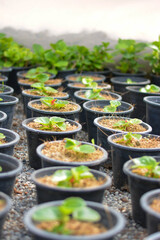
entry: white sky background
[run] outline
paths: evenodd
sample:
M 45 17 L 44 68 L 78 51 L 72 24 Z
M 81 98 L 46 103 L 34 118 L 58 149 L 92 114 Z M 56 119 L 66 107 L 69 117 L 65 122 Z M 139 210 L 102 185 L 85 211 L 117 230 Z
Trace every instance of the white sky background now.
M 9 27 L 24 30 L 30 30 L 37 33 L 38 31 L 48 30 L 50 34 L 78 33 L 85 30 L 91 32 L 98 31 L 102 31 L 112 38 L 129 38 L 152 41 L 157 40 L 160 33 L 160 0 L 0 0 L 0 28 Z

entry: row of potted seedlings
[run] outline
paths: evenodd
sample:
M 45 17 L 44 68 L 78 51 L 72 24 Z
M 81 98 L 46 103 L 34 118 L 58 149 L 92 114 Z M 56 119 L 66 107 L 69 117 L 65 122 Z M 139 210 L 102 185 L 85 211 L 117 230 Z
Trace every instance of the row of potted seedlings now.
M 86 91 L 81 91 L 82 101 L 86 101 L 82 106 L 86 114 L 86 119 L 89 137 L 89 141 L 94 140 L 98 145 L 102 144 L 103 148 L 96 145 L 77 141 L 73 139 L 76 133 L 81 130 L 82 126 L 74 120 L 81 108 L 80 105 L 68 100 L 61 100 L 52 96 L 54 89 L 41 83 L 36 88 L 34 82 L 32 91 L 34 91 L 33 100 L 37 93 L 41 96 L 51 93 L 49 96 L 28 102 L 28 107 L 33 118 L 26 119 L 22 124 L 26 130 L 28 143 L 28 150 L 30 165 L 36 169 L 43 167 L 46 168 L 34 172 L 33 179 L 37 185 L 38 203 L 53 200 L 53 194 L 56 200 L 62 200 L 66 197 L 75 197 L 77 198 L 69 198 L 62 203 L 58 202 L 38 206 L 33 209 L 26 215 L 25 222 L 30 231 L 36 236 L 35 239 L 61 239 L 57 233 L 64 234 L 71 234 L 72 229 L 67 229 L 66 226 L 74 225 L 75 221 L 85 221 L 92 222 L 91 219 L 95 222 L 99 221 L 104 224 L 102 232 L 98 235 L 93 235 L 90 239 L 110 239 L 125 226 L 122 216 L 115 217 L 115 212 L 102 206 L 94 204 L 88 202 L 86 205 L 97 211 L 100 207 L 100 216 L 88 209 L 82 200 L 77 197 L 83 197 L 88 194 L 90 198 L 85 200 L 92 200 L 99 194 L 93 193 L 91 189 L 84 190 L 85 194 L 76 187 L 70 190 L 69 184 L 73 183 L 76 175 L 79 183 L 79 173 L 85 183 L 92 174 L 97 177 L 100 173 L 100 180 L 107 178 L 107 184 L 105 188 L 111 184 L 109 177 L 94 170 L 89 170 L 87 167 L 99 169 L 100 164 L 107 161 L 108 155 L 106 151 L 111 152 L 106 138 L 109 134 L 108 141 L 111 146 L 114 184 L 118 188 L 127 188 L 127 180 L 122 170 L 124 163 L 128 161 L 129 157 L 138 158 L 139 163 L 143 162 L 140 157 L 146 155 L 159 156 L 159 137 L 155 135 L 145 135 L 143 134 L 151 132 L 151 127 L 138 119 L 130 119 L 130 114 L 134 109 L 132 105 L 122 101 L 120 95 L 109 92 L 101 91 L 95 87 Z M 142 191 L 132 201 L 133 205 L 133 219 L 144 226 L 145 220 L 140 218 L 145 216 L 139 204 L 140 198 L 142 194 L 150 189 L 151 184 L 146 184 L 148 188 Z M 59 185 L 59 187 L 53 183 L 44 187 L 44 181 L 51 182 L 55 178 Z M 45 176 L 47 174 L 52 178 L 37 183 L 37 179 Z M 45 190 L 52 192 L 48 199 L 45 199 L 46 195 Z M 46 229 L 45 225 L 52 220 L 51 226 Z M 136 174 L 129 168 L 130 173 L 138 178 Z M 149 177 L 138 175 L 141 178 L 151 179 Z M 104 215 L 105 210 L 109 212 L 109 216 Z M 54 234 L 50 233 L 50 229 L 55 229 Z M 98 201 L 102 201 L 103 192 L 100 197 Z M 131 196 L 137 195 L 131 190 Z M 82 205 L 81 211 L 78 213 L 78 208 Z M 141 215 L 134 213 L 134 208 L 137 213 L 142 212 Z M 98 125 L 101 121 L 102 131 Z M 101 139 L 99 132 L 104 133 Z M 133 186 L 138 189 L 138 183 L 135 187 L 135 180 Z M 104 219 L 111 217 L 110 222 Z M 114 132 L 122 132 L 118 134 L 111 134 Z M 62 204 L 61 208 L 55 206 Z M 57 141 L 52 141 L 54 136 Z M 151 189 L 157 188 L 156 184 Z M 109 127 L 105 127 L 108 121 Z M 62 221 L 65 215 L 66 221 Z M 118 225 L 118 219 L 122 221 Z M 73 239 L 81 239 L 74 236 Z M 66 184 L 67 190 L 63 189 Z M 70 236 L 64 239 L 73 238 Z M 25 112 L 27 116 L 27 106 Z M 104 188 L 103 183 L 100 188 Z M 136 202 L 136 207 L 134 207 L 134 202 Z M 89 101 L 97 98 L 98 100 Z M 53 166 L 62 166 L 56 168 Z M 75 203 L 75 209 L 72 208 Z M 75 98 L 76 100 L 76 93 L 74 93 Z M 159 184 L 158 178 L 156 183 Z M 57 220 L 58 224 L 54 225 Z M 87 77 L 83 77 L 82 81 Z M 84 239 L 88 239 L 85 235 Z M 67 182 L 62 182 L 67 179 Z M 84 235 L 88 234 L 85 231 Z M 139 164 L 137 168 L 142 165 Z M 60 171 L 55 173 L 56 170 Z M 123 170 L 127 173 L 127 170 Z

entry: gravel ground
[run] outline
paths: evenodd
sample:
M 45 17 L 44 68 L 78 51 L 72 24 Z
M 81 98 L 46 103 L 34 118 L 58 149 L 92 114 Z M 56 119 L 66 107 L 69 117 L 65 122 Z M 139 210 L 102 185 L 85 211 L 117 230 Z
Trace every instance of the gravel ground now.
M 29 166 L 27 152 L 27 145 L 25 132 L 22 127 L 21 123 L 25 118 L 23 114 L 22 115 L 23 109 L 21 101 L 17 106 L 15 115 L 14 116 L 13 125 L 12 129 L 17 132 L 21 136 L 19 144 L 15 148 L 15 152 L 14 156 L 23 162 L 23 170 L 21 174 L 17 177 L 13 195 L 13 204 L 12 208 L 9 213 L 5 222 L 2 238 L 1 240 L 28 240 L 32 239 L 25 229 L 23 222 L 23 215 L 25 212 L 36 204 L 36 194 L 35 187 L 31 180 L 31 174 L 34 170 Z M 146 230 L 141 227 L 132 220 L 131 211 L 131 201 L 130 194 L 126 191 L 120 191 L 113 186 L 108 190 L 106 190 L 103 204 L 107 204 L 123 214 L 126 219 L 126 226 L 123 232 L 115 237 L 116 240 L 120 240 L 122 239 L 127 240 L 132 239 L 142 240 L 147 235 Z M 81 132 L 77 137 L 78 139 L 87 140 L 85 132 Z M 104 167 L 100 170 L 104 171 L 112 177 L 112 171 Z

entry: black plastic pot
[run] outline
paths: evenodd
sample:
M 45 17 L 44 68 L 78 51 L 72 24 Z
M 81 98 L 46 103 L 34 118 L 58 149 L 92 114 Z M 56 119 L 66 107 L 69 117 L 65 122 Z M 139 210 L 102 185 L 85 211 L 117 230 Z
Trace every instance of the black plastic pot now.
M 24 113 L 28 119 L 29 118 L 33 115 L 31 115 L 31 110 L 27 107 L 29 102 L 33 100 L 39 99 L 46 96 L 42 95 L 44 96 L 38 96 L 30 94 L 27 94 L 25 91 L 25 90 L 22 91 L 23 105 L 24 109 Z M 63 100 L 61 99 L 65 100 L 69 98 L 69 97 L 68 93 L 65 93 L 64 91 L 65 96 L 63 97 L 56 97 L 56 99 L 60 99 Z
M 7 114 L 7 118 L 3 123 L 3 127 L 6 128 L 10 129 L 12 126 L 13 117 L 15 110 L 16 104 L 18 103 L 19 99 L 13 96 L 7 95 L 0 95 L 0 98 L 4 99 L 2 100 L 4 101 L 0 101 L 0 111 L 2 111 L 6 113 Z
M 158 135 L 160 135 L 160 129 L 159 125 L 160 121 L 160 96 L 149 96 L 144 98 L 144 102 L 146 103 L 146 122 L 150 124 L 152 127 L 152 133 Z
M 103 108 L 108 105 L 110 105 L 110 101 L 108 100 L 91 100 L 93 101 L 88 101 L 83 104 L 83 107 L 85 111 L 86 120 L 88 132 L 88 137 L 90 142 L 93 137 L 95 140 L 95 142 L 97 142 L 97 138 L 96 127 L 93 122 L 94 122 L 94 119 L 101 116 L 115 116 L 130 117 L 130 114 L 133 110 L 134 109 L 133 106 L 125 102 L 121 101 L 121 107 L 120 105 L 117 109 L 117 112 L 109 113 L 102 112 L 93 110 L 90 108 L 99 106 Z
M 156 232 L 159 231 L 160 217 L 160 213 L 158 212 L 157 212 L 150 207 L 150 205 L 155 198 L 158 199 L 156 198 L 160 199 L 160 189 L 156 189 L 148 192 L 143 195 L 140 200 L 140 204 L 143 210 L 145 211 L 146 215 L 146 221 L 148 234 L 151 234 Z
M 3 95 L 11 95 L 14 91 L 14 89 L 12 87 L 5 85 L 0 84 L 0 90 L 3 89 L 3 92 L 0 92 L 0 96 Z
M 8 79 L 9 78 L 3 75 L 0 75 L 0 84 L 3 84 L 1 83 L 6 84 L 8 80 Z
M 74 94 L 76 91 L 83 90 L 89 90 L 94 88 L 90 87 L 83 87 L 85 86 L 81 87 L 77 87 L 76 84 L 77 83 L 71 83 L 67 84 L 67 86 L 68 92 L 72 100 L 75 100 Z M 109 91 L 107 90 L 111 89 L 111 85 L 109 84 L 103 83 L 99 83 L 98 86 L 99 88 L 103 88 L 104 91 Z
M 32 219 L 32 215 L 39 209 L 40 209 L 51 206 L 57 206 L 63 203 L 61 202 L 63 201 L 56 201 L 54 202 L 44 203 L 36 206 L 31 209 L 26 213 L 24 218 L 24 222 L 29 232 L 33 235 L 33 239 L 36 240 L 88 240 L 112 240 L 114 236 L 115 236 L 120 232 L 122 231 L 125 225 L 125 220 L 123 216 L 118 212 L 110 208 L 99 203 L 90 202 L 88 201 L 86 202 L 87 206 L 92 208 L 97 211 L 98 211 L 101 216 L 100 224 L 101 222 L 107 229 L 107 231 L 101 234 L 92 235 L 88 236 L 81 236 L 65 235 L 61 235 L 53 233 L 50 233 L 43 230 L 38 229 L 35 225 Z
M 133 86 L 131 87 L 126 87 L 127 91 L 129 91 L 128 96 L 128 102 L 134 105 L 134 110 L 131 114 L 131 117 L 136 118 L 138 118 L 144 121 L 146 121 L 146 108 L 145 104 L 143 100 L 144 97 L 149 96 L 157 96 L 159 95 L 160 97 L 160 93 L 143 93 L 139 91 L 141 87 Z
M 117 70 L 113 70 L 112 72 L 113 76 L 118 76 L 116 77 L 120 76 L 119 77 L 121 76 L 126 77 L 145 77 L 146 76 L 146 72 L 142 71 L 140 71 L 136 73 L 132 74 L 134 73 L 130 74 L 132 73 L 121 73 L 121 72 Z
M 130 159 L 130 158 L 134 158 L 144 156 L 144 155 L 151 156 L 159 156 L 160 154 L 160 148 L 138 148 L 121 145 L 112 141 L 119 137 L 123 136 L 127 133 L 117 133 L 119 134 L 114 134 L 108 137 L 108 141 L 111 146 L 112 165 L 113 173 L 114 184 L 116 188 L 123 189 L 127 189 L 128 187 L 128 183 L 126 175 L 122 171 L 124 163 Z M 159 136 L 151 134 L 141 134 L 143 138 L 147 137 L 154 138 L 159 138 Z
M 143 240 L 160 240 L 160 232 L 156 232 L 156 233 L 150 235 Z
M 11 86 L 14 90 L 15 93 L 19 94 L 21 92 L 20 87 L 18 83 L 17 76 L 17 74 L 19 71 L 28 70 L 33 67 L 29 66 L 31 67 L 14 67 L 13 65 L 12 70 L 9 74 L 9 76 L 8 80 L 7 85 Z
M 111 148 L 107 140 L 107 137 L 113 134 L 118 133 L 124 133 L 125 131 L 114 129 L 108 128 L 101 125 L 100 122 L 103 119 L 113 119 L 126 120 L 130 120 L 131 118 L 122 117 L 118 116 L 120 117 L 114 116 L 116 117 L 110 116 L 106 116 L 102 117 L 99 117 L 94 120 L 94 124 L 97 128 L 97 145 L 101 146 L 102 147 L 108 152 L 109 156 L 110 159 L 111 157 Z M 142 134 L 147 134 L 151 132 L 152 130 L 151 126 L 143 122 L 140 125 L 144 127 L 146 130 L 143 132 L 137 132 L 135 133 Z
M 2 68 L 0 69 L 0 73 L 8 78 L 9 76 L 9 74 L 12 70 L 11 66 L 10 68 Z
M 83 142 L 81 141 L 82 144 L 86 144 L 95 146 L 96 149 L 100 149 L 103 153 L 103 156 L 101 158 L 94 161 L 78 162 L 67 162 L 56 160 L 52 158 L 50 158 L 46 156 L 41 152 L 45 145 L 44 143 L 38 146 L 37 149 L 37 153 L 40 157 L 42 161 L 42 166 L 45 167 L 51 167 L 60 166 L 64 167 L 65 166 L 76 167 L 82 165 L 84 165 L 90 168 L 97 169 L 99 169 L 101 164 L 106 161 L 108 157 L 108 153 L 102 148 L 96 145 L 94 145 L 90 143 Z
M 0 165 L 2 168 L 2 172 L 0 172 L 0 192 L 2 192 L 10 196 L 12 195 L 13 190 L 16 177 L 21 171 L 22 169 L 22 165 L 21 161 L 20 161 L 13 157 L 6 154 L 4 154 L 0 153 Z
M 127 86 L 137 86 L 141 87 L 146 85 L 149 84 L 150 84 L 150 80 L 145 78 L 139 77 L 134 77 L 130 76 L 132 77 L 114 77 L 110 79 L 111 83 L 113 84 L 113 88 L 117 93 L 122 94 L 122 97 L 124 101 L 128 101 L 128 91 L 126 89 Z M 126 82 L 128 78 L 135 82 L 130 84 Z
M 131 168 L 134 164 L 132 160 L 129 160 L 124 164 L 123 169 L 124 173 L 128 176 L 129 187 L 131 195 L 132 207 L 132 216 L 136 223 L 140 224 L 141 226 L 146 227 L 146 220 L 145 222 L 146 217 L 145 213 L 141 207 L 140 204 L 140 199 L 144 193 L 148 192 L 148 191 L 160 188 L 160 180 L 155 178 L 151 178 L 143 176 L 136 174 L 131 171 Z M 160 161 L 160 157 L 159 156 L 157 157 L 153 157 L 159 161 Z M 136 157 L 140 157 L 145 155 L 145 153 L 143 155 L 139 155 Z M 149 155 L 148 152 L 147 155 Z
M 85 111 L 83 107 L 83 104 L 88 101 L 89 101 L 91 100 L 80 96 L 82 95 L 80 94 L 83 94 L 87 91 L 85 90 L 79 90 L 81 91 L 76 91 L 74 94 L 75 99 L 76 103 L 80 105 L 81 107 L 81 112 L 79 114 L 79 121 L 82 125 L 83 130 L 86 131 L 87 131 L 87 125 Z M 112 97 L 116 99 L 114 100 L 121 100 L 122 98 L 121 96 L 115 93 L 103 91 L 101 93 Z M 95 139 L 96 141 L 96 136 Z
M 32 106 L 33 103 L 41 104 L 40 100 L 33 100 L 28 103 L 28 108 L 31 109 L 32 118 L 33 117 L 48 116 L 52 117 L 50 116 L 59 116 L 63 118 L 72 119 L 70 120 L 75 120 L 76 117 L 78 117 L 78 113 L 80 112 L 81 108 L 79 105 L 73 102 L 68 102 L 71 103 L 76 106 L 77 106 L 77 109 L 73 111 L 65 112 L 56 112 L 53 110 L 54 111 L 49 111 L 37 109 L 33 107 Z
M 53 175 L 55 171 L 64 169 L 64 170 L 68 169 L 68 170 L 72 168 L 68 167 L 48 167 L 50 168 L 46 168 L 35 171 L 32 175 L 32 179 L 34 183 L 36 186 L 37 194 L 37 198 L 38 204 L 40 203 L 52 201 L 62 200 L 69 197 L 80 197 L 84 199 L 84 200 L 96 202 L 102 202 L 103 198 L 104 192 L 107 189 L 111 186 L 111 178 L 107 175 L 106 174 L 99 171 L 94 170 L 90 170 L 93 175 L 97 178 L 100 178 L 105 180 L 104 184 L 95 187 L 89 188 L 69 188 L 49 186 L 45 184 L 40 183 L 37 179 L 42 177 L 47 176 Z
M 0 133 L 3 133 L 6 137 L 6 143 L 0 144 L 0 153 L 8 154 L 9 155 L 13 155 L 14 147 L 19 141 L 20 138 L 18 134 L 15 132 L 14 131 L 3 128 L 0 128 Z
M 29 127 L 27 124 L 33 121 L 36 118 L 30 118 L 28 119 L 27 119 L 22 122 L 22 126 L 25 128 L 27 137 L 28 150 L 28 154 L 30 166 L 34 168 L 34 169 L 38 169 L 42 167 L 40 158 L 37 154 L 36 152 L 36 148 L 45 141 L 47 141 L 55 139 L 59 140 L 65 138 L 65 137 L 70 138 L 74 138 L 77 132 L 79 132 L 81 129 L 82 128 L 80 124 L 76 122 L 69 119 L 66 119 L 66 121 L 73 125 L 76 125 L 77 127 L 78 128 L 72 131 L 57 132 L 51 131 L 41 130 L 37 130 Z
M 153 84 L 160 86 L 160 75 L 151 74 L 151 76 L 150 74 L 152 83 Z
M 0 193 L 0 200 L 4 200 L 6 204 L 4 208 L 0 211 L 0 238 L 2 239 L 2 238 L 1 234 L 2 236 L 3 227 L 6 217 L 8 213 L 11 208 L 12 202 L 10 198 L 10 197 L 5 194 L 1 192 Z
M 0 129 L 2 127 L 3 123 L 7 118 L 7 114 L 2 111 L 0 111 Z

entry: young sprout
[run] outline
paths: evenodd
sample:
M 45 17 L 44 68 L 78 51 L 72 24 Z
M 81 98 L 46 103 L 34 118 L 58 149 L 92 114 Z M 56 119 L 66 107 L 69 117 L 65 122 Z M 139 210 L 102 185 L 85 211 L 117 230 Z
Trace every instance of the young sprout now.
M 135 140 L 137 140 L 137 142 L 142 139 L 142 135 L 138 134 L 134 134 L 130 132 L 126 133 L 128 134 L 123 135 L 122 139 L 116 141 L 116 143 L 123 143 L 127 146 L 132 146 L 133 145 L 132 141 Z
M 77 78 L 77 81 L 81 81 L 83 85 L 84 83 L 85 87 L 97 88 L 98 86 L 97 82 L 94 82 L 93 78 L 89 77 L 87 77 L 81 76 Z
M 137 169 L 138 168 L 147 170 L 145 174 L 145 176 L 149 176 L 155 178 L 160 178 L 160 165 L 159 167 L 160 162 L 157 162 L 156 159 L 150 156 L 141 156 L 143 157 L 133 159 L 134 163 L 135 164 L 131 167 L 135 169 Z
M 126 83 L 131 84 L 136 83 L 136 82 L 129 78 L 126 80 Z
M 61 205 L 59 206 L 53 206 L 41 208 L 35 211 L 33 215 L 32 214 L 32 219 L 37 222 L 47 222 L 56 221 L 57 223 L 53 229 L 51 229 L 51 232 L 59 234 L 68 235 L 72 234 L 72 233 L 68 228 L 67 230 L 66 224 L 71 220 L 69 219 L 74 219 L 80 221 L 91 222 L 95 222 L 100 221 L 101 217 L 99 213 L 93 209 L 88 207 L 87 206 L 84 200 L 78 197 L 72 197 L 65 199 Z
M 87 90 L 85 93 L 85 97 L 88 99 L 102 100 L 105 99 L 104 97 L 100 95 L 100 92 L 104 89 L 100 89 L 94 88 L 90 90 Z
M 47 106 L 54 109 L 58 109 L 62 108 L 70 102 L 62 100 L 55 99 L 51 97 L 44 97 L 46 98 L 41 98 L 40 101 Z
M 65 140 L 65 148 L 69 150 L 72 150 L 76 152 L 86 153 L 87 154 L 95 152 L 95 147 L 91 145 L 87 144 L 81 144 L 79 141 L 68 138 L 63 139 Z
M 34 118 L 34 122 L 39 123 L 43 126 L 40 127 L 40 129 L 45 130 L 51 130 L 55 127 L 58 127 L 60 130 L 64 131 L 66 130 L 66 126 L 65 119 L 60 117 L 49 117 L 51 118 L 45 117 L 39 117 L 35 119 Z
M 121 105 L 121 102 L 116 100 L 112 100 L 111 99 L 110 104 L 111 105 L 105 106 L 103 110 L 105 111 L 103 112 L 116 112 L 117 108 L 117 107 Z
M 29 80 L 37 82 L 44 83 L 49 80 L 49 78 L 48 74 L 44 73 L 38 73 L 40 74 L 35 74 L 27 77 Z
M 160 87 L 156 85 L 152 84 L 151 85 L 147 85 L 144 87 L 140 88 L 139 92 L 140 90 L 140 92 L 149 93 L 160 93 Z
M 138 119 L 134 118 L 136 119 L 124 120 L 119 120 L 118 122 L 114 123 L 113 127 L 116 128 L 117 128 L 123 131 L 126 131 L 129 126 L 133 125 L 137 125 L 142 123 L 142 121 Z
M 34 88 L 33 91 L 35 91 L 36 90 L 38 94 L 44 96 L 42 95 L 49 96 L 50 94 L 54 94 L 59 92 L 55 89 L 51 87 L 45 87 L 44 83 L 35 83 L 30 86 Z

